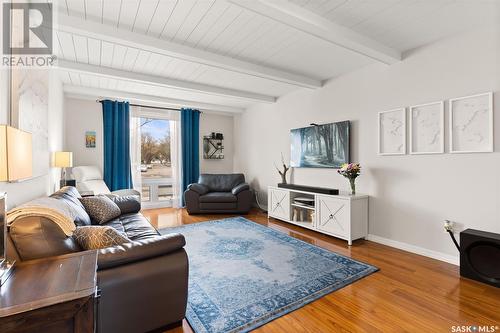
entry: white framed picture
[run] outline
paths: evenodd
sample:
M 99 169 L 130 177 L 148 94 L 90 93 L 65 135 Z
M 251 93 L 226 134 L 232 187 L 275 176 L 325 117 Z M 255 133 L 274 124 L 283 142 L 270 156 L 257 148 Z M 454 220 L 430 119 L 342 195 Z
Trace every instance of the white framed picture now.
M 402 108 L 393 110 L 378 112 L 378 124 L 379 134 L 378 143 L 378 151 L 379 155 L 402 155 L 406 154 L 406 109 Z
M 493 152 L 493 144 L 494 140 L 493 135 L 493 94 L 491 92 L 452 99 L 449 100 L 449 111 L 450 153 Z
M 444 153 L 444 134 L 445 130 L 444 119 L 444 101 L 439 101 L 437 102 L 429 103 L 412 106 L 409 109 L 409 126 L 410 130 L 409 139 L 410 139 L 409 146 L 410 154 L 435 154 Z

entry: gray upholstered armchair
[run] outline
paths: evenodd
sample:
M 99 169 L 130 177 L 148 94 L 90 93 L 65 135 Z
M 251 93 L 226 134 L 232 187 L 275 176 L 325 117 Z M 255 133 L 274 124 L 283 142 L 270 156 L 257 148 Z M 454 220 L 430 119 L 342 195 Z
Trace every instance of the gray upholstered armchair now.
M 184 194 L 185 201 L 187 210 L 189 214 L 211 213 L 230 213 L 245 214 L 249 212 L 253 201 L 253 193 L 249 186 L 245 181 L 244 174 L 201 174 L 198 183 L 190 184 Z

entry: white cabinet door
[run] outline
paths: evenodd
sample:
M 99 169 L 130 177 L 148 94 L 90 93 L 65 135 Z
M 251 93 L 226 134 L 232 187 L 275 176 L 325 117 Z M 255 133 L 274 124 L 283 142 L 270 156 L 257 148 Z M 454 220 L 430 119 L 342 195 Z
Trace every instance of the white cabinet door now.
M 286 220 L 290 220 L 290 195 L 288 191 L 281 190 L 275 189 L 269 189 L 268 198 L 268 207 L 269 215 L 276 218 Z
M 350 201 L 326 196 L 316 195 L 316 205 L 317 209 L 316 226 L 318 230 L 333 234 L 343 238 L 348 238 L 350 234 Z

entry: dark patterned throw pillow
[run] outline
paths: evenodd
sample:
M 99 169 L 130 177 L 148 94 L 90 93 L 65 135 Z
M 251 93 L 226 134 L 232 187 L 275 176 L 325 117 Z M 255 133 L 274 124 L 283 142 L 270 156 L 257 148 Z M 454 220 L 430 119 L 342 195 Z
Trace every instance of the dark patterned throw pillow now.
M 123 244 L 131 241 L 121 233 L 115 229 L 111 227 L 107 226 L 82 226 L 75 229 L 72 236 L 82 249 L 87 250 L 93 250 L 105 248 Z
M 100 195 L 98 196 L 94 196 L 79 198 L 85 209 L 92 219 L 99 224 L 105 223 L 121 215 L 121 211 L 117 204 L 114 203 L 111 199 L 104 195 Z

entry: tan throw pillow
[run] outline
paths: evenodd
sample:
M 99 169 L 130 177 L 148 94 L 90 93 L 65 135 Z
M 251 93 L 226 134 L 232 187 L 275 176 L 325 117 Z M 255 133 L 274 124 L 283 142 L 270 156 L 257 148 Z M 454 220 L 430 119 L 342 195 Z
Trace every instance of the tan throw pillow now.
M 111 199 L 104 195 L 95 196 L 78 198 L 93 221 L 97 222 L 98 224 L 102 224 L 107 222 L 121 215 L 121 211 L 117 204 L 114 203 Z
M 83 250 L 92 250 L 105 248 L 123 244 L 131 241 L 121 233 L 115 229 L 111 227 L 107 226 L 80 226 L 82 227 L 77 227 L 73 233 L 73 237 Z

